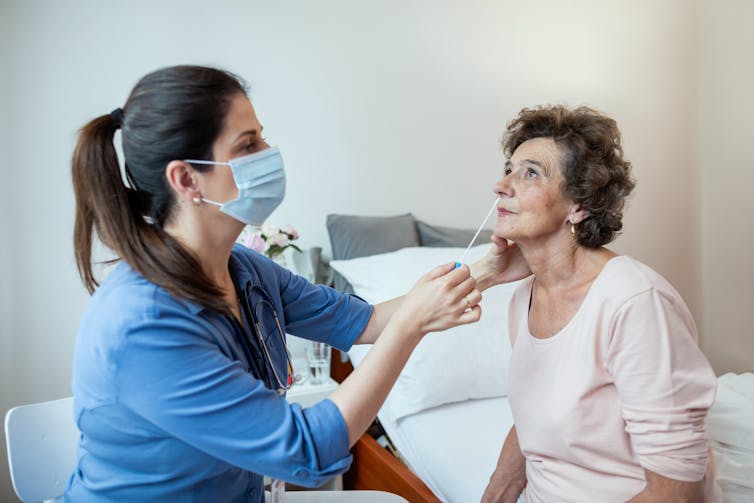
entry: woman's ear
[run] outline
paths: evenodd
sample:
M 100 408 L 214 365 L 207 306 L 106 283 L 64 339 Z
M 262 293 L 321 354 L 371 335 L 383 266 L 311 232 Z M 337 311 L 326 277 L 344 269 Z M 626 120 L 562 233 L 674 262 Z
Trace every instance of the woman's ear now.
M 182 200 L 191 201 L 199 194 L 198 182 L 195 171 L 192 168 L 189 163 L 177 160 L 173 160 L 166 167 L 165 173 L 168 184 L 176 194 L 177 198 Z
M 567 221 L 570 223 L 575 225 L 578 224 L 589 216 L 589 212 L 586 210 L 581 208 L 580 204 L 572 204 Z

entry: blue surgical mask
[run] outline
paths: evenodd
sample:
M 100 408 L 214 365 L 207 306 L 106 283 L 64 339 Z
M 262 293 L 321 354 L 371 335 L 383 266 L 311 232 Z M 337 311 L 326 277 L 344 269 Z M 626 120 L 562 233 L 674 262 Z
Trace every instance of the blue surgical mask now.
M 278 147 L 271 147 L 265 150 L 224 162 L 189 160 L 183 161 L 194 164 L 224 165 L 230 167 L 238 190 L 238 198 L 222 203 L 205 198 L 201 200 L 207 203 L 219 206 L 221 211 L 246 224 L 260 227 L 270 215 L 280 204 L 285 197 L 286 180 L 283 160 Z

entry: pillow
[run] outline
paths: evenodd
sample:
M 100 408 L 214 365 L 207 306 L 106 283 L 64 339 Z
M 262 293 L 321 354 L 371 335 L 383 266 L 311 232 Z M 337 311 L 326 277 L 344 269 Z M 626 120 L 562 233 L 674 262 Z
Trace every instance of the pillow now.
M 751 496 L 754 492 L 754 373 L 746 373 L 738 374 L 728 373 L 719 377 L 715 401 L 706 418 L 707 430 L 711 448 L 714 454 L 716 467 L 716 479 L 723 493 L 726 502 L 740 502 L 751 501 Z
M 332 248 L 333 259 L 343 260 L 394 251 L 406 247 L 414 247 L 420 244 L 413 215 L 409 214 L 383 217 L 329 214 L 326 219 L 326 224 Z M 337 289 L 348 293 L 352 291 L 346 280 L 341 277 L 336 271 L 334 282 Z
M 417 220 L 416 226 L 419 237 L 420 245 L 424 247 L 466 247 L 474 236 L 476 229 L 462 229 L 449 227 L 433 226 L 421 221 Z M 483 229 L 477 238 L 475 243 L 480 244 L 484 243 L 489 244 L 491 240 L 492 231 L 487 229 Z
M 478 323 L 456 327 L 443 332 L 428 334 L 415 349 L 381 410 L 381 420 L 397 421 L 404 417 L 436 406 L 470 399 L 503 396 L 507 394 L 508 361 L 510 357 L 510 345 L 508 337 L 508 302 L 519 281 L 491 288 L 483 292 L 482 317 Z M 437 248 L 411 247 L 388 253 L 347 260 L 332 261 L 331 266 L 353 286 L 355 293 L 371 303 L 378 303 L 407 293 L 420 277 L 437 265 L 454 261 L 463 253 L 463 248 Z M 491 245 L 480 245 L 470 249 L 463 262 L 470 263 L 480 259 L 488 250 Z M 353 346 L 349 354 L 357 366 L 368 351 L 369 345 Z

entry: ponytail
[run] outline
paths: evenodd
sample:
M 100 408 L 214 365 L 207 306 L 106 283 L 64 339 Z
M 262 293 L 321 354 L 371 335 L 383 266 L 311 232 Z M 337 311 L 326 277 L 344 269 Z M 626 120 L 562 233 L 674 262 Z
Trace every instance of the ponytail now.
M 150 194 L 125 186 L 113 142 L 114 135 L 120 125 L 117 117 L 109 114 L 94 119 L 81 129 L 72 159 L 72 177 L 76 200 L 74 239 L 75 256 L 79 273 L 89 293 L 93 293 L 99 284 L 92 271 L 92 244 L 94 231 L 102 243 L 148 280 L 162 287 L 177 298 L 183 298 L 204 307 L 226 313 L 230 313 L 230 307 L 223 299 L 223 290 L 211 281 L 194 256 L 161 228 L 161 222 L 149 221 L 144 217 L 152 212 Z M 130 174 L 126 168 L 127 178 L 133 184 Z
M 222 130 L 232 99 L 246 90 L 238 76 L 213 68 L 186 65 L 160 69 L 143 77 L 133 89 L 124 107 L 92 120 L 81 129 L 72 160 L 72 176 L 76 199 L 74 246 L 78 270 L 88 291 L 92 293 L 98 285 L 92 271 L 92 244 L 94 231 L 105 245 L 149 281 L 163 288 L 176 298 L 185 299 L 206 308 L 226 313 L 232 312 L 221 287 L 212 281 L 193 254 L 162 229 L 175 208 L 175 196 L 165 177 L 165 168 L 172 159 L 212 159 L 212 146 Z M 114 133 L 122 128 L 122 144 L 126 163 L 123 177 L 113 143 Z M 200 172 L 212 168 L 196 166 Z
M 105 245 L 114 250 L 116 249 L 113 233 L 113 224 L 119 227 L 124 219 L 123 214 L 129 209 L 127 189 L 121 181 L 117 156 L 113 143 L 113 137 L 118 125 L 111 115 L 97 117 L 81 129 L 72 162 L 72 177 L 76 200 L 76 211 L 74 231 L 74 245 L 77 267 L 87 290 L 92 294 L 98 285 L 91 268 L 92 239 L 94 229 Z

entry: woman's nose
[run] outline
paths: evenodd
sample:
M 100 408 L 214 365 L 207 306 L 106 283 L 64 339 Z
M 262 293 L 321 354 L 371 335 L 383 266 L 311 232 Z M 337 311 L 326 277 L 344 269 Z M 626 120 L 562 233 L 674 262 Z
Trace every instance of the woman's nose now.
M 511 185 L 509 176 L 503 176 L 494 184 L 493 188 L 493 192 L 499 197 L 511 197 L 513 193 L 512 185 Z

